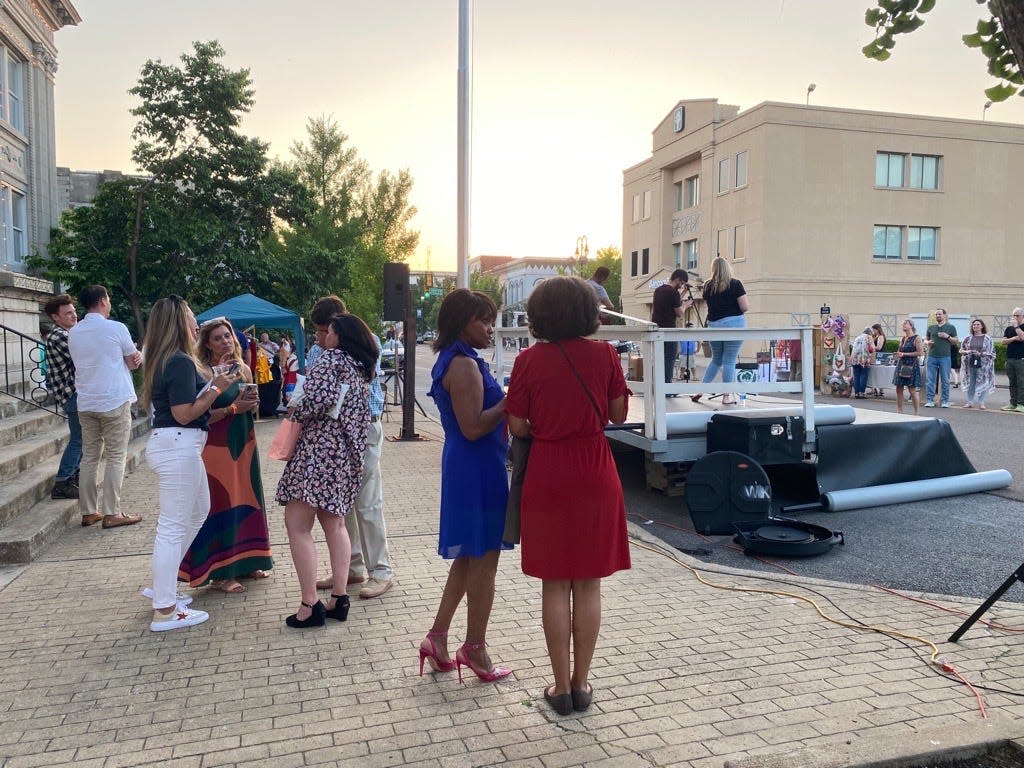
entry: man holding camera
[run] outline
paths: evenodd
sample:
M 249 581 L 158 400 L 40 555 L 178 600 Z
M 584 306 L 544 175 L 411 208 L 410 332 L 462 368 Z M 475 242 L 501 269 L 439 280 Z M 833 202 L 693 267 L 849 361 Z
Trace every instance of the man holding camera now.
M 682 299 L 681 290 L 688 281 L 687 271 L 680 269 L 676 269 L 671 273 L 669 281 L 655 289 L 653 293 L 651 318 L 654 323 L 663 328 L 675 328 L 677 319 L 684 316 L 686 309 L 693 305 L 693 298 Z M 679 347 L 675 341 L 668 341 L 664 343 L 665 383 L 671 383 L 673 379 L 674 366 Z M 674 393 L 668 396 L 675 397 Z
M 934 407 L 934 398 L 937 387 L 937 379 L 941 381 L 941 408 L 949 408 L 949 385 L 953 346 L 959 344 L 954 326 L 947 322 L 947 314 L 944 308 L 936 308 L 935 313 L 936 323 L 928 326 L 926 337 L 926 343 L 929 349 L 927 361 L 927 386 L 925 408 Z
M 1024 413 L 1024 309 L 1017 307 L 1012 310 L 1011 324 L 1004 330 L 1004 337 L 1000 342 L 1007 346 L 1006 365 L 1006 371 L 1009 382 L 1010 403 L 1000 410 Z

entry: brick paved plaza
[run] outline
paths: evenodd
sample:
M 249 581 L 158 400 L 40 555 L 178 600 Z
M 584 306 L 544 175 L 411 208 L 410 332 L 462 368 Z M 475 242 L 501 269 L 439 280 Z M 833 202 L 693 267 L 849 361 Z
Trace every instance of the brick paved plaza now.
M 108 530 L 71 526 L 37 563 L 6 571 L 0 601 L 0 762 L 2 768 L 153 766 L 415 766 L 419 768 L 501 765 L 552 768 L 564 766 L 844 766 L 1024 735 L 1024 698 L 984 692 L 985 720 L 971 691 L 928 668 L 928 646 L 831 624 L 796 597 L 722 590 L 703 585 L 667 552 L 664 545 L 633 526 L 633 570 L 605 580 L 603 629 L 594 664 L 595 703 L 589 713 L 562 718 L 549 711 L 540 694 L 550 675 L 540 624 L 539 583 L 520 574 L 518 551 L 502 555 L 489 638 L 493 658 L 515 672 L 500 683 L 458 682 L 455 673 L 417 676 L 416 646 L 431 622 L 448 566 L 435 554 L 441 434 L 432 422 L 420 422 L 424 442 L 386 443 L 383 460 L 386 511 L 397 584 L 382 600 L 355 600 L 348 622 L 299 632 L 282 623 L 299 602 L 279 505 L 268 509 L 276 563 L 272 579 L 249 583 L 244 596 L 196 591 L 195 604 L 212 615 L 207 624 L 159 635 L 149 631 L 150 608 L 138 591 L 149 582 L 150 552 L 157 513 L 155 478 L 144 466 L 125 479 L 125 510 L 146 516 L 139 526 Z M 873 590 L 779 575 L 782 585 L 710 568 L 702 577 L 723 586 L 781 590 L 815 599 L 826 614 L 846 621 L 882 625 L 933 641 L 968 680 L 1024 692 L 1024 636 L 975 626 L 958 646 L 943 643 L 963 618 Z M 1022 628 L 1024 609 L 1002 601 L 986 617 Z M 281 464 L 263 460 L 267 498 L 272 498 Z M 464 610 L 453 625 L 452 649 L 463 637 Z M 257 429 L 264 450 L 275 425 L 264 421 Z

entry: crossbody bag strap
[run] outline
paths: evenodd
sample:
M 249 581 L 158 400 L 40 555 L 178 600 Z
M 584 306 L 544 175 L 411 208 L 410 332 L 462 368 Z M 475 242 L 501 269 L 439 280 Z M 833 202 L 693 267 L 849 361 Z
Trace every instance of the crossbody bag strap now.
M 569 365 L 591 403 L 602 430 L 604 426 L 604 420 L 598 407 L 595 399 L 586 385 L 583 379 L 562 346 L 560 342 L 554 342 Z

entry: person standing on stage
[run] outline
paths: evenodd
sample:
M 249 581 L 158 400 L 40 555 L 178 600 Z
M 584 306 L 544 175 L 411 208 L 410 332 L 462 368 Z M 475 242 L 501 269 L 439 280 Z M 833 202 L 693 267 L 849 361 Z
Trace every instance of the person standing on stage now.
M 690 297 L 683 301 L 680 292 L 683 286 L 687 281 L 687 272 L 682 269 L 676 269 L 671 273 L 669 281 L 655 289 L 652 299 L 651 321 L 663 328 L 675 328 L 677 319 L 684 316 L 686 309 L 693 305 L 693 301 Z M 675 362 L 678 352 L 678 344 L 674 341 L 665 341 L 663 345 L 665 370 L 664 375 L 666 384 L 672 382 Z M 675 397 L 674 393 L 668 396 Z
M 1007 411 L 1014 411 L 1024 413 L 1024 309 L 1017 307 L 1012 312 L 1011 324 L 1004 330 L 1004 337 L 1000 342 L 1007 346 L 1006 365 L 1006 371 L 1009 381 L 1010 402 L 1000 410 Z
M 924 405 L 927 409 L 935 406 L 934 399 L 938 383 L 941 382 L 941 407 L 949 408 L 950 373 L 952 362 L 952 347 L 959 344 L 954 326 L 947 322 L 947 314 L 945 309 L 938 307 L 935 311 L 936 323 L 928 326 L 925 343 L 928 347 L 926 401 Z

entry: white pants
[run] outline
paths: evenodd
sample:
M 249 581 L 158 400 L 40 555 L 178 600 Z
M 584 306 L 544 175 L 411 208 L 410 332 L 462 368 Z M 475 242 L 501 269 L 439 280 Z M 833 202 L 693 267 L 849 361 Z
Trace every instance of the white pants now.
M 361 576 L 365 569 L 371 577 L 384 581 L 391 581 L 393 573 L 389 557 L 386 525 L 383 514 L 383 501 L 380 463 L 383 441 L 383 430 L 380 420 L 369 423 L 366 449 L 359 490 L 352 512 L 344 517 L 351 542 L 352 550 L 349 573 L 353 576 Z
M 153 579 L 153 609 L 175 606 L 176 601 L 178 570 L 184 556 L 207 517 L 210 509 L 209 485 L 201 454 L 207 440 L 207 432 L 198 429 L 170 427 L 153 429 L 147 447 L 147 462 L 158 477 L 159 511 L 152 563 Z

